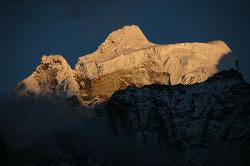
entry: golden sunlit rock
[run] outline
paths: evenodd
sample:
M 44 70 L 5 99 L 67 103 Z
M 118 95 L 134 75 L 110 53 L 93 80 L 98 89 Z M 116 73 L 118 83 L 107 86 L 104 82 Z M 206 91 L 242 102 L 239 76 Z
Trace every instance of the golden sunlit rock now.
M 217 41 L 206 43 L 186 43 L 159 45 L 149 42 L 138 26 L 132 25 L 120 29 L 109 34 L 106 40 L 100 45 L 96 51 L 90 54 L 80 57 L 73 71 L 64 58 L 58 55 L 43 56 L 40 64 L 32 74 L 27 78 L 19 83 L 16 89 L 17 95 L 34 95 L 57 96 L 63 98 L 69 99 L 79 104 L 91 104 L 108 99 L 115 91 L 131 86 L 135 86 L 139 87 L 151 84 L 164 84 L 168 85 L 183 84 L 191 84 L 204 81 L 219 71 L 227 69 L 234 68 L 234 58 L 229 47 L 222 41 Z

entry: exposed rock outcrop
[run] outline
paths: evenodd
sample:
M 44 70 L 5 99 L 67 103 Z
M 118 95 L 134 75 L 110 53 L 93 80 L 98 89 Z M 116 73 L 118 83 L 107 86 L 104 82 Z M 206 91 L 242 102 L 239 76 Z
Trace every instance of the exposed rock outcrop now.
M 25 165 L 30 162 L 34 165 L 95 165 L 100 166 L 107 165 L 111 166 L 122 165 L 131 166 L 131 165 L 164 166 L 226 166 L 231 165 L 248 166 L 250 162 L 249 158 L 250 152 L 250 84 L 246 83 L 238 72 L 233 70 L 219 72 L 204 82 L 190 85 L 148 85 L 141 87 L 129 87 L 114 93 L 108 101 L 90 108 L 93 111 L 85 111 L 83 107 L 77 111 L 67 108 L 60 101 L 59 105 L 53 105 L 54 101 L 45 107 L 40 108 L 44 101 L 37 101 L 33 97 L 30 102 L 26 103 L 15 102 L 17 109 L 17 117 L 5 116 L 10 114 L 1 114 L 1 128 L 5 128 L 1 134 L 5 134 L 10 128 L 14 129 L 8 137 L 12 138 L 17 135 L 18 137 L 14 139 L 23 138 L 19 143 L 26 139 L 26 135 L 21 137 L 22 133 L 28 133 L 27 131 L 39 133 L 47 126 L 47 117 L 51 121 L 53 125 L 49 125 L 52 129 L 55 142 L 53 148 L 50 146 L 37 152 L 35 148 L 40 147 L 33 143 L 29 151 L 16 151 L 20 154 L 22 152 L 29 159 Z M 65 120 L 64 125 L 54 132 L 54 125 L 58 123 L 61 116 Z M 47 144 L 47 134 L 42 138 L 42 146 Z M 13 108 L 11 102 L 4 113 L 11 112 L 9 108 Z M 9 119 L 19 120 L 20 126 L 10 121 Z M 38 109 L 29 103 L 40 103 Z M 40 121 L 40 116 L 47 113 L 51 113 L 46 116 L 42 116 L 42 124 Z M 36 124 L 34 128 L 28 128 L 29 124 Z M 29 122 L 29 120 L 33 121 L 34 116 L 38 123 Z M 96 113 L 91 119 L 89 113 Z M 7 143 L 13 143 L 13 140 L 7 139 Z M 9 158 L 10 162 L 15 162 L 14 158 Z M 23 114 L 27 108 L 30 113 Z M 98 122 L 98 128 L 92 126 Z M 17 150 L 21 150 L 14 146 L 9 146 Z M 36 110 L 42 111 L 37 116 Z M 37 158 L 33 159 L 33 153 L 35 153 Z M 64 143 L 58 147 L 59 142 Z M 30 158 L 27 154 L 32 154 Z
M 91 54 L 80 57 L 75 67 L 75 70 L 72 70 L 65 60 L 60 56 L 44 56 L 40 64 L 32 75 L 19 83 L 16 89 L 16 93 L 20 95 L 57 95 L 55 96 L 70 98 L 71 102 L 82 104 L 91 104 L 102 101 L 107 99 L 116 91 L 133 85 L 139 87 L 146 85 L 155 84 L 173 85 L 180 84 L 191 84 L 204 81 L 209 77 L 221 70 L 234 67 L 234 59 L 229 48 L 224 42 L 220 41 L 205 43 L 186 43 L 163 45 L 154 44 L 148 41 L 139 27 L 132 25 L 120 29 L 109 34 L 105 42 L 101 44 L 97 50 Z M 223 59 L 228 59 L 225 63 Z
M 158 151 L 157 157 L 162 156 L 162 165 L 188 165 L 192 166 L 209 165 L 248 165 L 250 161 L 247 157 L 250 153 L 250 85 L 244 81 L 238 72 L 232 70 L 230 71 L 221 72 L 204 82 L 191 85 L 177 85 L 173 86 L 159 85 L 149 85 L 141 88 L 131 87 L 115 93 L 107 103 L 107 117 L 111 124 L 110 126 L 119 134 L 128 136 L 136 142 L 145 144 L 150 147 L 150 145 L 158 145 L 166 148 L 162 151 Z
M 59 55 L 52 55 L 50 56 L 43 56 L 41 60 L 41 63 L 36 69 L 30 76 L 19 83 L 18 84 L 15 90 L 15 92 L 19 94 L 17 95 L 21 95 L 28 96 L 26 95 L 37 96 L 55 96 L 60 97 L 64 99 L 77 98 L 78 101 L 81 101 L 81 98 L 79 98 L 80 94 L 79 87 L 78 83 L 75 78 L 75 72 L 71 68 L 63 57 Z

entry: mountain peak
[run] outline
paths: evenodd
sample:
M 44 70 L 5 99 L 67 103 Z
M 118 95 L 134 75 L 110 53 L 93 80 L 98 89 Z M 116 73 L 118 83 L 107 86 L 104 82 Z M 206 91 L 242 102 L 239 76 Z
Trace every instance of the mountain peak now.
M 67 64 L 67 62 L 63 56 L 61 55 L 50 55 L 46 56 L 48 55 L 43 55 L 41 59 L 41 64 L 47 64 L 56 63 L 60 63 Z
M 135 25 L 131 25 L 129 26 L 125 26 L 122 28 L 112 32 L 109 34 L 106 40 L 110 40 L 116 43 L 125 42 L 132 42 L 139 41 L 148 42 L 148 41 L 141 29 L 137 26 Z
M 98 48 L 95 52 L 80 57 L 73 71 L 64 58 L 58 55 L 48 56 L 43 56 L 40 64 L 33 73 L 19 84 L 16 91 L 18 94 L 53 95 L 65 98 L 71 98 L 75 103 L 75 98 L 81 102 L 90 102 L 108 99 L 115 91 L 123 89 L 129 86 L 141 87 L 145 85 L 156 84 L 166 85 L 187 84 L 193 84 L 199 82 L 203 82 L 216 73 L 222 70 L 227 70 L 235 67 L 234 58 L 231 53 L 231 51 L 227 44 L 221 41 L 217 41 L 206 43 L 185 43 L 160 45 L 149 42 L 139 27 L 134 25 L 126 26 L 110 33 L 107 38 Z
M 122 28 L 115 31 L 111 32 L 105 40 L 98 48 L 97 53 L 102 55 L 103 56 L 111 56 L 115 54 L 120 54 L 131 49 L 137 49 L 149 46 L 149 45 L 153 45 L 147 39 L 144 34 L 139 27 L 135 25 L 130 25 L 132 26 L 125 26 Z
M 51 55 L 47 56 L 45 55 L 41 57 L 41 62 L 36 69 L 30 76 L 19 83 L 18 84 L 15 91 L 24 96 L 28 95 L 55 96 L 59 96 L 63 98 L 67 98 L 75 95 L 78 94 L 78 85 L 74 77 L 74 72 L 69 65 L 65 59 L 60 55 Z

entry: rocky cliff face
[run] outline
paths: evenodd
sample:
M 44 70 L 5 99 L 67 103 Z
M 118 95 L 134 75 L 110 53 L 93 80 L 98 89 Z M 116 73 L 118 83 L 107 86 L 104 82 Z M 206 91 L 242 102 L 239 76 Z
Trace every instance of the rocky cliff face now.
M 77 111 L 69 109 L 66 117 L 63 113 L 65 106 L 60 106 L 58 111 L 49 109 L 53 104 L 40 108 L 41 113 L 37 115 L 36 108 L 29 112 L 35 112 L 35 120 L 44 122 L 47 127 L 47 120 L 52 121 L 52 127 L 60 122 L 58 117 L 62 117 L 70 120 L 52 134 L 60 133 L 55 140 L 55 146 L 37 152 L 33 150 L 40 146 L 27 144 L 30 146 L 32 157 L 27 157 L 27 151 L 17 151 L 17 154 L 22 152 L 28 159 L 33 158 L 33 153 L 35 153 L 37 158 L 26 163 L 31 162 L 29 165 L 91 165 L 101 166 L 106 165 L 110 166 L 123 165 L 130 166 L 135 165 L 170 166 L 226 166 L 231 165 L 248 166 L 250 162 L 249 158 L 250 152 L 250 84 L 246 83 L 238 72 L 233 70 L 219 72 L 204 82 L 190 85 L 162 85 L 156 84 L 139 87 L 129 87 L 114 93 L 108 101 L 91 107 L 91 111 L 85 111 L 83 107 Z M 12 116 L 3 116 L 0 129 L 5 127 L 7 132 L 11 126 L 22 136 L 23 129 L 27 134 L 29 130 L 27 121 L 34 118 L 28 114 L 22 113 L 24 109 L 17 110 L 17 116 L 21 121 L 20 126 L 7 123 Z M 90 113 L 96 113 L 93 119 L 87 116 L 87 122 L 84 116 L 85 112 Z M 40 122 L 38 122 L 38 128 L 34 128 L 31 132 L 42 130 Z M 102 126 L 92 128 L 96 122 Z M 40 116 L 46 113 L 52 113 L 47 116 Z M 63 142 L 62 146 L 58 146 L 58 142 Z M 48 138 L 47 134 L 40 139 Z M 27 105 L 29 109 L 35 106 Z M 45 145 L 42 140 L 42 147 Z M 11 133 L 10 138 L 14 137 Z M 8 108 L 5 112 L 9 112 Z M 23 139 L 26 140 L 24 135 Z
M 177 85 L 173 86 L 159 85 L 150 85 L 140 88 L 132 87 L 115 93 L 108 102 L 106 108 L 107 112 L 107 116 L 112 127 L 117 133 L 127 135 L 136 142 L 145 144 L 150 147 L 150 145 L 159 145 L 166 148 L 159 152 L 156 156 L 164 156 L 160 160 L 167 165 L 231 165 L 243 165 L 250 162 L 248 158 L 250 146 L 250 85 L 246 83 L 238 72 L 232 70 L 230 71 L 221 72 L 204 82 L 191 85 Z
M 60 137 L 56 142 L 65 139 L 67 146 L 63 145 L 59 150 L 48 148 L 49 155 L 45 157 L 50 165 L 122 165 L 123 161 L 129 161 L 126 157 L 137 153 L 123 147 L 124 155 L 117 154 L 125 144 L 112 144 L 108 148 L 106 140 L 101 141 L 104 136 L 99 136 L 100 130 L 91 129 L 91 123 L 82 123 L 85 112 L 95 113 L 93 121 L 103 122 L 101 126 L 105 126 L 105 130 L 125 140 L 133 145 L 142 147 L 143 151 L 141 165 L 195 166 L 206 165 L 249 165 L 250 143 L 250 86 L 234 68 L 234 59 L 229 48 L 224 42 L 220 41 L 205 43 L 185 43 L 165 45 L 160 45 L 149 42 L 137 26 L 127 26 L 111 33 L 95 52 L 79 58 L 73 71 L 62 56 L 58 55 L 43 56 L 40 64 L 31 75 L 19 83 L 15 90 L 16 94 L 23 96 L 55 96 L 69 101 L 73 106 L 86 105 L 93 105 L 93 107 L 80 108 L 76 111 L 70 110 L 70 114 L 79 117 L 79 124 L 68 129 L 70 123 L 59 129 Z M 77 142 L 76 146 L 67 142 L 73 132 Z M 90 127 L 90 131 L 81 135 L 83 126 Z M 88 140 L 92 141 L 100 137 L 94 144 L 88 145 Z M 140 165 L 131 160 L 128 165 Z M 38 151 L 39 157 L 48 154 Z M 23 128 L 21 124 L 21 131 L 16 130 L 21 136 Z M 102 155 L 101 147 L 107 147 Z M 112 155 L 107 158 L 107 154 L 110 150 Z M 39 165 L 41 160 L 33 161 Z M 22 114 L 23 118 L 27 116 L 31 119 L 29 115 Z M 89 108 L 93 111 L 83 111 Z M 50 115 L 44 119 L 51 119 Z M 61 107 L 59 113 L 57 117 L 61 114 Z M 6 121 L 2 125 L 4 129 Z M 117 163 L 117 159 L 122 161 Z M 100 152 L 100 154 L 91 152 Z
M 15 91 L 18 95 L 40 95 L 57 96 L 66 98 L 77 105 L 82 104 L 91 104 L 108 99 L 115 91 L 131 86 L 141 87 L 145 85 L 156 84 L 170 85 L 183 84 L 192 84 L 205 81 L 209 77 L 221 70 L 234 67 L 234 59 L 229 48 L 224 42 L 220 41 L 205 43 L 186 43 L 163 45 L 154 44 L 148 41 L 139 27 L 132 25 L 120 29 L 109 34 L 106 40 L 100 45 L 96 51 L 88 55 L 80 57 L 73 71 L 62 56 L 43 56 L 40 64 L 35 71 L 27 78 L 19 83 Z
M 36 69 L 30 76 L 19 83 L 18 84 L 14 92 L 18 94 L 18 95 L 27 96 L 25 95 L 32 96 L 57 96 L 63 99 L 69 99 L 73 97 L 74 97 L 78 100 L 76 101 L 81 101 L 79 88 L 79 85 L 75 78 L 76 78 L 75 73 L 70 67 L 66 61 L 62 56 L 56 55 L 53 55 L 49 56 L 43 56 L 41 60 L 41 63 Z

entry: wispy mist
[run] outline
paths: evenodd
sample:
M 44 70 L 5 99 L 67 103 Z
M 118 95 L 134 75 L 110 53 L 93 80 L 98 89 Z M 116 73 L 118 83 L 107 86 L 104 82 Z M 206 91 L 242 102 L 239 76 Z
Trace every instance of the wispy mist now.
M 147 156 L 140 146 L 133 143 L 124 137 L 125 138 L 115 136 L 102 121 L 92 111 L 80 110 L 76 110 L 57 99 L 33 98 L 9 98 L 0 101 L 0 132 L 1 160 L 4 164 L 33 165 L 39 164 L 50 165 L 56 164 L 63 165 L 63 162 L 70 164 L 76 165 L 81 163 L 90 164 L 92 159 L 94 163 L 103 162 L 112 162 L 113 164 L 138 165 L 142 164 L 148 161 Z

